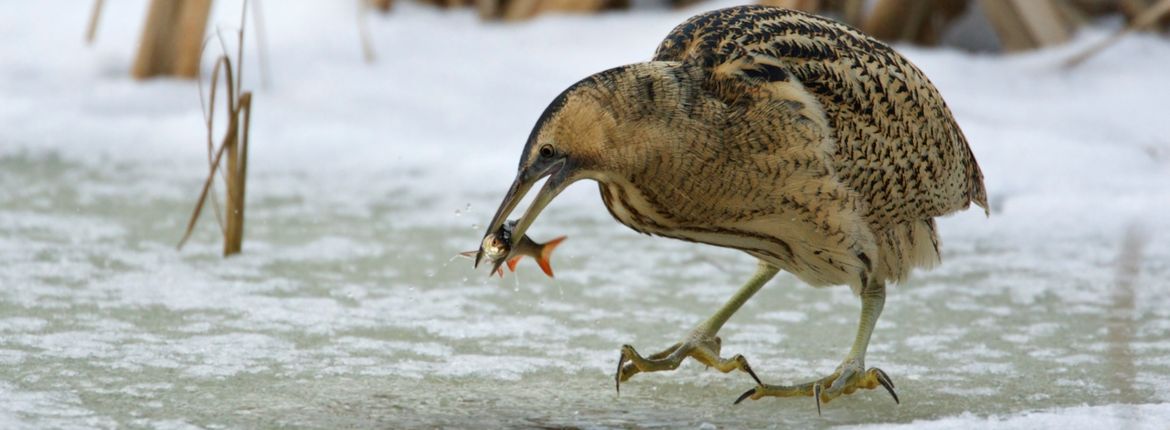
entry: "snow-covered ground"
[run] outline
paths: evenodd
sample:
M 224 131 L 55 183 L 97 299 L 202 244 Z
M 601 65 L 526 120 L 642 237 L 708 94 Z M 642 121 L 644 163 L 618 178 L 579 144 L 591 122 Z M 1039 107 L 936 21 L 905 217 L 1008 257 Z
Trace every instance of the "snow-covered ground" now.
M 755 267 L 750 258 L 736 252 L 636 235 L 610 219 L 590 183 L 577 184 L 550 206 L 531 232 L 538 239 L 570 235 L 554 261 L 558 277 L 549 281 L 530 263 L 500 282 L 454 254 L 473 247 L 513 175 L 520 149 L 537 115 L 561 89 L 591 72 L 648 58 L 661 37 L 691 13 L 732 3 L 715 0 L 683 12 L 643 11 L 592 18 L 550 17 L 515 25 L 480 24 L 470 11 L 444 13 L 406 3 L 388 17 L 369 17 L 378 63 L 363 64 L 352 2 L 263 2 L 272 78 L 263 89 L 255 57 L 247 59 L 246 87 L 255 91 L 245 254 L 222 260 L 214 219 L 205 216 L 193 241 L 181 252 L 174 251 L 205 171 L 206 153 L 196 84 L 173 80 L 132 81 L 128 74 L 146 1 L 108 2 L 95 47 L 81 42 L 89 6 L 51 2 L 7 2 L 0 9 L 0 428 L 383 427 L 439 426 L 734 427 L 857 425 L 863 427 L 1162 428 L 1170 419 L 1170 160 L 1170 41 L 1136 34 L 1072 72 L 1058 68 L 1059 61 L 1105 36 L 1105 30 L 1087 31 L 1069 46 L 1026 55 L 996 56 L 905 47 L 901 48 L 942 89 L 986 174 L 994 214 L 971 211 L 941 220 L 945 264 L 893 289 L 867 358 L 897 382 L 902 405 L 873 390 L 835 401 L 818 417 L 811 399 L 769 399 L 732 406 L 733 398 L 753 385 L 747 376 L 706 371 L 692 362 L 673 372 L 637 376 L 615 396 L 611 375 L 623 342 L 651 352 L 674 342 L 730 295 Z M 766 382 L 797 382 L 825 375 L 841 360 L 851 340 L 859 306 L 847 288 L 811 289 L 784 274 L 767 287 L 722 330 L 725 354 L 743 353 Z M 214 20 L 229 27 L 238 24 L 238 2 L 218 2 Z

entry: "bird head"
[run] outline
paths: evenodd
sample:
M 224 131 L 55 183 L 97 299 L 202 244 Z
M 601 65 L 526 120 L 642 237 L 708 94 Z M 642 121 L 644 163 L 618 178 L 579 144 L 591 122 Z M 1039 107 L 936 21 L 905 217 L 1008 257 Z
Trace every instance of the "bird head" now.
M 535 124 L 521 154 L 516 176 L 487 229 L 485 236 L 493 234 L 504 222 L 530 190 L 542 179 L 547 179 L 511 232 L 510 250 L 523 237 L 527 229 L 547 205 L 570 184 L 582 179 L 603 181 L 640 157 L 636 148 L 647 140 L 654 140 L 643 130 L 648 124 L 663 123 L 644 119 L 669 116 L 666 111 L 678 110 L 682 106 L 680 68 L 677 63 L 650 62 L 623 66 L 595 74 L 572 85 L 550 103 Z M 482 246 L 474 261 L 477 267 L 484 254 Z M 506 256 L 494 262 L 498 266 Z

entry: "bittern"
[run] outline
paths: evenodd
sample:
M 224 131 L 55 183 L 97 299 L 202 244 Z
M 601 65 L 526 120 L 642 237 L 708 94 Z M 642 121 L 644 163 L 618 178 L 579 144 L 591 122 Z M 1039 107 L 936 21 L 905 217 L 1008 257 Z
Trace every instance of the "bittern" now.
M 726 373 L 736 369 L 749 373 L 758 384 L 736 401 L 773 396 L 813 396 L 818 405 L 862 388 L 885 387 L 897 401 L 893 383 L 883 370 L 865 367 L 866 349 L 884 304 L 887 283 L 903 282 L 914 268 L 928 268 L 941 262 L 935 218 L 975 205 L 988 208 L 982 174 L 964 136 L 940 94 L 920 70 L 888 46 L 846 25 L 800 12 L 763 6 L 740 6 L 697 15 L 677 27 L 659 45 L 652 61 L 617 67 L 587 77 L 560 93 L 539 117 L 521 153 L 517 175 L 486 231 L 495 232 L 537 181 L 548 178 L 512 231 L 512 239 L 521 237 L 549 202 L 570 184 L 586 178 L 598 182 L 603 203 L 616 220 L 638 232 L 741 250 L 760 260 L 755 273 L 728 302 L 681 341 L 656 354 L 642 356 L 630 345 L 622 346 L 616 377 L 617 385 L 638 373 L 676 369 L 687 356 Z M 814 287 L 848 285 L 861 299 L 860 323 L 850 352 L 830 375 L 807 383 L 787 386 L 762 384 L 742 355 L 722 359 L 718 331 L 731 316 L 781 269 Z

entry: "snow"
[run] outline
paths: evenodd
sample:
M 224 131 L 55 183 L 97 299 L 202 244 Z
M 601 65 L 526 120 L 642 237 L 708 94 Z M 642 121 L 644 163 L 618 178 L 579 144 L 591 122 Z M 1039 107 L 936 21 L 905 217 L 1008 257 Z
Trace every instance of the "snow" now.
M 551 16 L 516 25 L 481 24 L 471 11 L 442 12 L 404 2 L 389 17 L 368 16 L 378 62 L 362 63 L 353 2 L 263 2 L 272 78 L 264 85 L 253 49 L 246 60 L 245 87 L 255 91 L 245 253 L 221 260 L 214 218 L 205 215 L 194 238 L 180 253 L 174 249 L 199 190 L 207 156 L 196 84 L 177 80 L 133 81 L 128 75 L 146 1 L 108 2 L 94 47 L 81 41 L 88 9 L 40 2 L 7 3 L 0 24 L 0 428 L 413 427 L 521 426 L 636 427 L 771 427 L 956 428 L 1154 428 L 1170 419 L 1170 216 L 1169 41 L 1135 34 L 1074 70 L 1061 70 L 1059 62 L 1107 35 L 1108 28 L 1087 29 L 1070 44 L 1041 52 L 1004 56 L 900 46 L 941 90 L 966 134 L 987 178 L 992 216 L 973 210 L 940 220 L 945 264 L 892 290 L 867 358 L 894 378 L 903 401 L 898 407 L 882 392 L 865 392 L 832 402 L 818 418 L 810 399 L 769 399 L 732 406 L 730 401 L 753 385 L 746 375 L 710 372 L 691 362 L 672 372 L 636 376 L 615 396 L 611 374 L 622 343 L 648 353 L 673 343 L 721 304 L 754 269 L 750 257 L 729 251 L 637 235 L 612 221 L 590 184 L 578 184 L 558 198 L 532 228 L 533 237 L 570 236 L 554 258 L 558 278 L 549 281 L 529 262 L 503 280 L 490 279 L 455 254 L 474 247 L 514 173 L 518 152 L 536 117 L 561 89 L 592 72 L 648 58 L 662 36 L 692 13 L 733 3 L 715 0 L 681 12 L 650 10 L 590 17 Z M 722 331 L 724 355 L 743 353 L 766 382 L 802 382 L 833 370 L 851 342 L 859 305 L 847 289 L 812 289 L 783 274 L 740 311 Z M 217 2 L 212 19 L 228 31 L 238 23 L 238 2 Z

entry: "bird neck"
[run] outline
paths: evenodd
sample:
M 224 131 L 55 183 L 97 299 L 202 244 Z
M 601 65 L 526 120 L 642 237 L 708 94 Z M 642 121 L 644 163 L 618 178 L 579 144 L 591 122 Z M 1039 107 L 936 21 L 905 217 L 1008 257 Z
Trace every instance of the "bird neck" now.
M 629 174 L 644 170 L 647 164 L 661 161 L 699 145 L 714 143 L 718 138 L 718 134 L 726 112 L 726 107 L 703 92 L 701 72 L 696 67 L 676 62 L 647 62 L 629 65 L 617 70 L 598 75 L 590 94 L 596 100 L 596 106 L 604 112 L 603 131 L 607 144 L 599 148 L 595 158 L 603 171 Z

